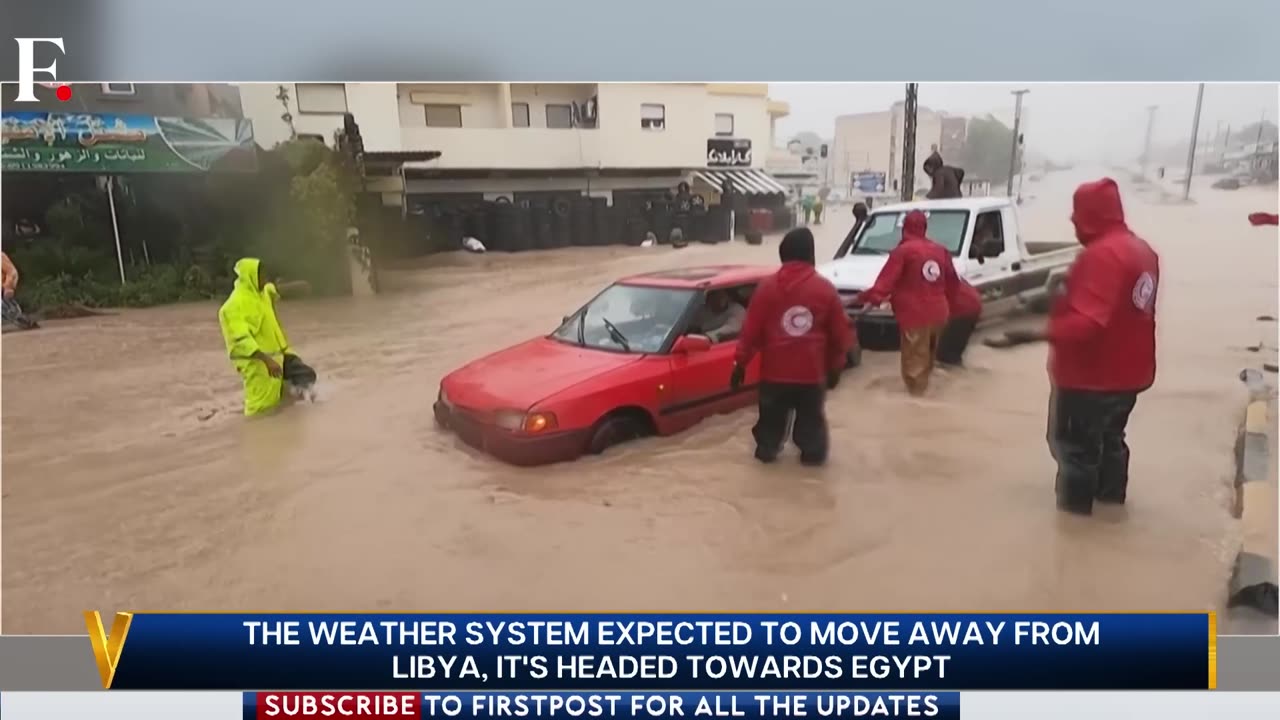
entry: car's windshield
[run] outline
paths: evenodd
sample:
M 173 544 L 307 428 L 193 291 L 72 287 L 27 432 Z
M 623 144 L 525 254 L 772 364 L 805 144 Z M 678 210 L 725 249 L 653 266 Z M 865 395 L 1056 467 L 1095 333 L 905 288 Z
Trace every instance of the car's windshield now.
M 884 255 L 893 250 L 900 242 L 905 213 L 895 212 L 873 213 L 867 220 L 849 255 Z M 959 255 L 964 239 L 970 212 L 960 210 L 926 211 L 928 222 L 927 236 L 947 248 L 952 255 Z
M 659 352 L 690 304 L 695 291 L 689 289 L 661 288 L 616 284 L 605 290 L 583 308 L 569 317 L 550 337 L 560 341 L 600 349 L 638 353 L 654 353 Z

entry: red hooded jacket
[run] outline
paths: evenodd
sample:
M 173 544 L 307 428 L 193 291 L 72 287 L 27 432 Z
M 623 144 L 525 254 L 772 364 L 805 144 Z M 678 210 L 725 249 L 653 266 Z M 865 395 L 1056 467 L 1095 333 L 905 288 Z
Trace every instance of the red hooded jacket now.
M 955 296 L 958 279 L 950 254 L 945 247 L 927 238 L 927 217 L 921 211 L 912 211 L 904 218 L 901 242 L 890 254 L 873 287 L 861 294 L 858 299 L 859 303 L 875 306 L 889 299 L 900 329 L 906 331 L 945 324 L 950 316 L 949 298 Z
M 804 262 L 785 262 L 777 272 L 761 282 L 751 299 L 738 343 L 736 362 L 744 367 L 758 352 L 761 356 L 760 379 L 766 382 L 807 384 L 826 383 L 828 372 L 843 369 L 846 355 L 854 341 L 845 311 L 834 285 L 817 273 L 814 265 Z
M 958 278 L 954 290 L 948 298 L 950 309 L 950 316 L 954 318 L 978 318 L 982 311 L 982 303 L 981 296 L 977 289 L 962 278 Z
M 1055 303 L 1048 326 L 1051 380 L 1058 388 L 1110 392 L 1139 392 L 1153 385 L 1156 368 L 1156 303 L 1159 284 L 1159 258 L 1153 249 L 1126 226 L 1118 186 L 1109 178 L 1079 186 L 1074 196 L 1072 220 L 1083 249 L 1067 275 L 1064 294 Z

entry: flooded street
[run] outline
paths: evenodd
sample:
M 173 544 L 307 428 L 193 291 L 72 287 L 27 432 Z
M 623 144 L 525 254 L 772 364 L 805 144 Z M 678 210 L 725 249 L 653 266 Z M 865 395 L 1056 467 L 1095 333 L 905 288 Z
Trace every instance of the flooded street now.
M 802 468 L 791 453 L 772 467 L 751 460 L 751 410 L 714 418 L 679 436 L 641 441 L 597 457 L 540 469 L 516 469 L 476 454 L 433 426 L 430 408 L 441 376 L 472 358 L 546 331 L 615 277 L 640 271 L 729 261 L 776 264 L 776 242 L 671 248 L 580 248 L 509 255 L 445 255 L 394 278 L 404 289 L 380 297 L 283 304 L 281 317 L 299 353 L 321 372 L 321 402 L 250 423 L 239 415 L 239 381 L 225 358 L 213 304 L 184 305 L 64 322 L 3 339 L 3 628 L 6 633 L 82 633 L 84 609 L 181 610 L 1136 610 L 1212 609 L 1221 606 L 1239 538 L 1230 514 L 1233 446 L 1245 399 L 1238 370 L 1273 361 L 1277 327 L 1256 317 L 1278 314 L 1276 229 L 1250 227 L 1248 212 L 1277 210 L 1276 190 L 1196 191 L 1194 205 L 1169 204 L 1125 186 L 1130 225 L 1162 253 L 1158 382 L 1140 400 L 1131 424 L 1132 479 L 1127 517 L 1059 518 L 1052 497 L 1053 465 L 1044 441 L 1048 389 L 1043 345 L 998 352 L 974 343 L 970 370 L 944 375 L 919 402 L 905 397 L 893 353 L 870 353 L 829 398 L 833 458 L 825 469 Z M 1051 175 L 1027 186 L 1022 218 L 1027 240 L 1070 240 L 1069 195 L 1081 176 Z M 820 257 L 830 257 L 851 223 L 843 205 L 817 231 Z

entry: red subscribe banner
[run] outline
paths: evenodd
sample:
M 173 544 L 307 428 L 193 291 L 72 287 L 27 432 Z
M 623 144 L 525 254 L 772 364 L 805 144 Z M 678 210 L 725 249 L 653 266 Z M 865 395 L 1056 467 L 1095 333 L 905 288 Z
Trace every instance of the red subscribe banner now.
M 380 720 L 420 718 L 420 694 L 411 692 L 259 692 L 245 694 L 243 720 L 262 720 L 354 718 Z

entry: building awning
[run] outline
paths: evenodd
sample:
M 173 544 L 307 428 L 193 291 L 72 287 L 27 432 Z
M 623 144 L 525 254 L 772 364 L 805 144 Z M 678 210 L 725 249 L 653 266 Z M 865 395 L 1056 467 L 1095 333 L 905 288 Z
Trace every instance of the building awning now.
M 718 191 L 722 190 L 725 179 L 731 179 L 735 189 L 746 194 L 788 194 L 785 187 L 763 170 L 742 168 L 744 169 L 718 169 L 696 170 L 693 175 Z

